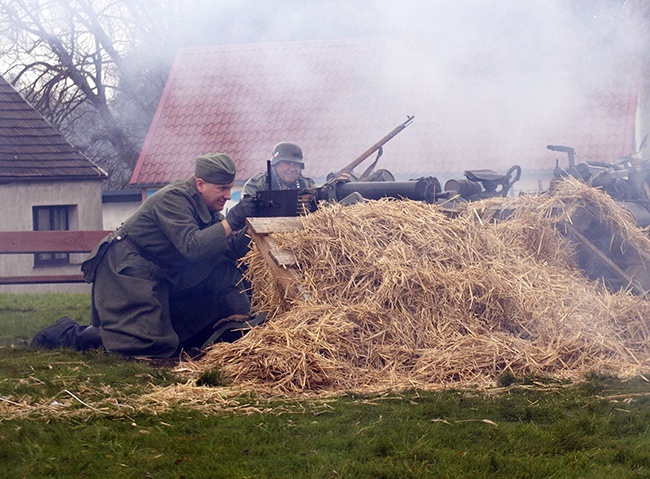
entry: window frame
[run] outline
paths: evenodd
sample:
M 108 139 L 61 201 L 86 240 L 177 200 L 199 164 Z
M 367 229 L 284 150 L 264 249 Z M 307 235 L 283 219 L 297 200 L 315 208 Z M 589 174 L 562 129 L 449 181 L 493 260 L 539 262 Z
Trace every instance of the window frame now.
M 32 206 L 33 230 L 38 231 L 69 230 L 70 226 L 70 207 L 67 205 L 45 205 L 41 206 Z M 34 254 L 34 268 L 40 267 L 63 266 L 70 265 L 70 253 L 38 253 Z M 47 213 L 47 220 L 42 216 L 43 212 Z

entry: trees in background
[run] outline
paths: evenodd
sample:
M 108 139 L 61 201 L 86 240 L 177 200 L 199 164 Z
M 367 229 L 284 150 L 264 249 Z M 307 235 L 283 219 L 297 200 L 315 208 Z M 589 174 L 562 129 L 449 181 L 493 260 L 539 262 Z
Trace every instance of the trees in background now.
M 326 2 L 297 2 L 293 0 L 270 0 L 266 2 L 248 2 L 240 0 L 48 0 L 0 0 L 0 75 L 12 83 L 35 108 L 72 143 L 110 174 L 106 188 L 119 188 L 127 184 L 153 116 L 177 48 L 197 44 L 301 39 L 322 37 L 406 34 L 429 34 L 438 27 L 437 11 L 448 6 L 445 1 L 413 0 L 397 3 L 389 1 L 333 0 Z M 619 19 L 630 14 L 650 26 L 650 7 L 647 0 L 572 0 L 560 5 L 598 28 L 614 31 L 620 30 Z M 448 25 L 453 29 L 471 29 L 472 13 L 482 2 L 459 6 L 464 24 Z M 508 1 L 494 11 L 510 19 Z M 631 30 L 628 34 L 630 44 L 636 35 Z M 513 0 L 509 5 L 527 5 Z M 620 38 L 614 35 L 612 41 L 618 43 Z
M 173 58 L 174 47 L 167 42 L 169 25 L 178 2 L 139 0 L 0 0 L 0 44 L 1 72 L 46 119 L 84 153 L 109 173 L 108 188 L 119 188 L 128 182 L 162 90 Z M 169 15 L 160 15 L 159 11 L 166 8 Z

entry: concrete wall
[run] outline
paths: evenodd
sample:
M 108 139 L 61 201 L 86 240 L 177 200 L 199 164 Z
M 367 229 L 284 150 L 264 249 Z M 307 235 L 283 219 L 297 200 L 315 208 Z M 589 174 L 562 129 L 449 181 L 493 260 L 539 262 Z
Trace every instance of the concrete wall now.
M 60 181 L 58 182 L 29 182 L 0 185 L 0 202 L 3 206 L 0 210 L 0 231 L 33 231 L 32 206 L 70 206 L 70 229 L 79 230 L 96 230 L 103 229 L 102 218 L 101 181 Z M 33 255 L 13 255 L 3 255 L 0 264 L 0 275 L 59 274 L 76 274 L 80 272 L 80 265 L 86 254 L 71 254 L 71 264 L 67 266 L 44 267 L 34 268 Z M 90 285 L 82 284 L 62 285 L 0 285 L 0 292 L 90 292 Z
M 103 229 L 108 230 L 112 230 L 116 229 L 130 216 L 134 213 L 141 204 L 141 202 L 118 202 L 114 203 L 104 203 L 102 208 L 103 214 Z

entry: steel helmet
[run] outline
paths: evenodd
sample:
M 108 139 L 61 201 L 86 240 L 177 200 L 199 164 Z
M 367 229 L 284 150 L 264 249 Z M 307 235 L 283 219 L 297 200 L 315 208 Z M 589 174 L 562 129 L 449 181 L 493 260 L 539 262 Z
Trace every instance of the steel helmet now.
M 304 167 L 302 149 L 297 144 L 286 142 L 280 142 L 273 149 L 271 163 L 274 165 L 282 161 L 286 161 L 300 163 L 302 169 Z

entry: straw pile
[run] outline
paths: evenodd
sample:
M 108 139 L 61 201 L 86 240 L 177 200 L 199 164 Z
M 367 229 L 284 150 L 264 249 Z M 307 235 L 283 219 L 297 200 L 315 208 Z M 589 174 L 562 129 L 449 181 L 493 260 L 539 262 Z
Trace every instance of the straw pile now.
M 365 392 L 414 387 L 425 388 L 446 385 L 491 385 L 501 373 L 575 378 L 591 370 L 627 376 L 650 369 L 650 301 L 624 292 L 611 293 L 583 276 L 575 266 L 571 247 L 555 228 L 570 205 L 597 207 L 609 224 L 645 251 L 650 252 L 650 240 L 610 198 L 594 189 L 570 181 L 558 186 L 552 194 L 475 202 L 454 219 L 442 213 L 440 207 L 412 201 L 380 200 L 357 205 L 324 207 L 302 219 L 302 231 L 275 235 L 276 242 L 296 256 L 302 289 L 307 293 L 306 299 L 287 301 L 256 250 L 245 257 L 257 308 L 270 312 L 268 321 L 233 344 L 216 344 L 196 366 L 199 371 L 217 367 L 237 385 L 275 394 Z M 489 222 L 487 212 L 496 205 L 515 211 L 507 221 Z

